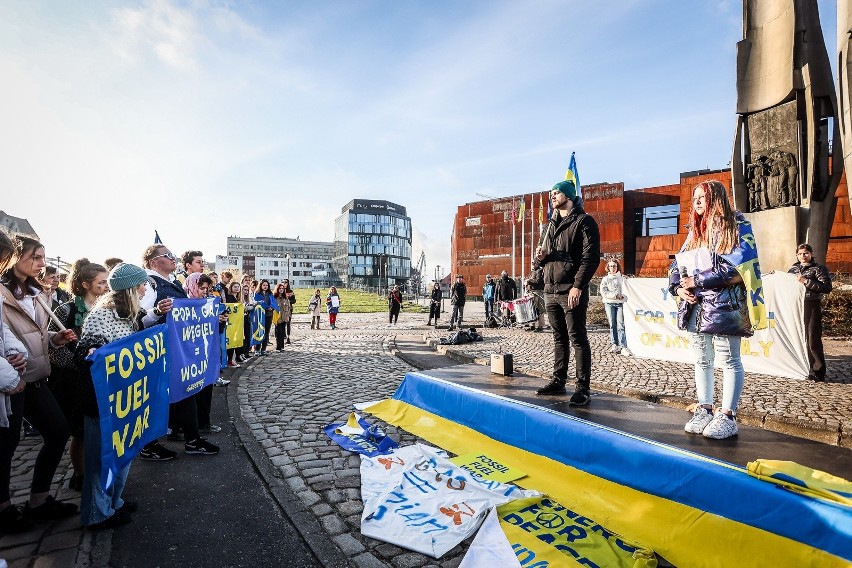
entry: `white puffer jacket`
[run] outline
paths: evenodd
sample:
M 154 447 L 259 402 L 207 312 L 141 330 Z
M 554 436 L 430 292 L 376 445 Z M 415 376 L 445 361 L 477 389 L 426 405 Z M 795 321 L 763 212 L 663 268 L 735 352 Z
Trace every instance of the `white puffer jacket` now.
M 21 379 L 18 373 L 6 359 L 6 357 L 18 353 L 28 355 L 26 347 L 12 332 L 8 326 L 2 319 L 4 297 L 0 296 L 0 325 L 2 329 L 0 336 L 0 426 L 5 428 L 9 426 L 8 418 L 11 413 L 10 396 L 6 394 L 17 388 Z

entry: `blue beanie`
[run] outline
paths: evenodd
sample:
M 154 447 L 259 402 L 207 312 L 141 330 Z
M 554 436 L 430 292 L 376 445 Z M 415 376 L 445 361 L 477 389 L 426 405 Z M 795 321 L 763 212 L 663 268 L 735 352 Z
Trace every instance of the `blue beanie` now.
M 557 183 L 553 186 L 551 191 L 555 190 L 561 192 L 567 196 L 571 200 L 575 199 L 577 196 L 575 185 L 573 181 L 569 180 L 565 180 Z
M 111 290 L 115 291 L 119 291 L 133 288 L 147 281 L 148 279 L 147 273 L 141 268 L 132 264 L 126 263 L 122 263 L 113 268 L 108 277 L 108 282 Z

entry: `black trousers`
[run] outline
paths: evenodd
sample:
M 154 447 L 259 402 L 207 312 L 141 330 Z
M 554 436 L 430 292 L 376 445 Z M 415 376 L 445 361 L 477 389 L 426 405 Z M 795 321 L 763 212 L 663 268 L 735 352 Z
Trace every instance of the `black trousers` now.
M 51 482 L 65 450 L 66 444 L 70 436 L 69 427 L 60 407 L 45 382 L 41 382 L 39 387 L 29 383 L 23 392 L 10 396 L 12 414 L 9 418 L 9 428 L 0 428 L 0 502 L 8 501 L 10 497 L 9 489 L 12 458 L 20 440 L 22 421 L 24 417 L 40 432 L 44 442 L 35 460 L 31 489 L 31 493 L 43 493 L 50 490 Z
M 399 314 L 400 310 L 400 306 L 397 304 L 395 304 L 389 308 L 389 323 L 395 323 L 398 319 Z
M 805 300 L 804 305 L 804 321 L 810 370 L 810 378 L 820 380 L 824 380 L 826 375 L 826 364 L 824 354 L 822 339 L 822 320 L 821 305 L 819 301 Z
M 289 321 L 284 322 L 279 320 L 275 327 L 276 349 L 282 349 L 285 343 L 286 339 L 290 336 L 291 328 L 291 322 Z
M 269 342 L 270 331 L 272 327 L 272 318 L 273 310 L 265 310 L 265 316 L 264 329 L 265 331 L 263 340 L 259 350 L 264 353 L 267 349 Z
M 430 309 L 429 318 L 430 320 L 434 319 L 437 323 L 440 317 L 441 308 L 440 303 L 434 302 L 430 304 Z
M 244 318 L 244 341 L 243 345 L 240 349 L 240 353 L 247 357 L 251 349 L 251 326 L 250 315 L 246 314 Z
M 589 290 L 587 286 L 582 292 L 577 306 L 572 309 L 568 308 L 568 294 L 545 294 L 545 303 L 549 324 L 553 330 L 554 344 L 554 360 L 553 379 L 564 384 L 567 380 L 571 348 L 573 348 L 575 363 L 575 381 L 577 390 L 586 390 L 590 389 L 591 363 L 591 349 L 587 331 L 587 312 L 589 301 Z
M 212 404 L 213 390 L 214 386 L 212 384 L 205 387 L 192 398 L 196 398 L 197 424 L 199 428 L 210 426 L 210 415 Z

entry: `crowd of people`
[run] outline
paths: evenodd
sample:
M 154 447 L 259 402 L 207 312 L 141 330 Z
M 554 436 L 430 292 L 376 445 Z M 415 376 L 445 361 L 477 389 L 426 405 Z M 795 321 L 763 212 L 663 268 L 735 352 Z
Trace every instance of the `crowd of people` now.
M 75 262 L 63 289 L 57 271 L 46 265 L 45 246 L 31 237 L 0 234 L 0 397 L 0 533 L 13 533 L 28 529 L 34 522 L 80 515 L 82 525 L 96 530 L 128 523 L 137 504 L 121 498 L 130 465 L 121 470 L 107 490 L 101 482 L 99 410 L 88 357 L 99 347 L 165 321 L 175 299 L 219 296 L 223 306 L 244 306 L 244 337 L 241 345 L 227 345 L 228 314 L 219 314 L 220 367 L 237 367 L 251 357 L 266 355 L 274 332 L 276 351 L 291 343 L 293 316 L 298 299 L 287 278 L 276 284 L 227 271 L 204 273 L 203 253 L 191 249 L 178 258 L 163 244 L 150 245 L 142 254 L 140 267 L 113 257 L 98 265 L 84 258 Z M 669 292 L 678 299 L 677 327 L 690 333 L 697 404 L 684 430 L 716 440 L 737 435 L 736 413 L 745 378 L 740 352 L 740 338 L 750 336 L 760 324 L 744 307 L 750 292 L 738 264 L 746 256 L 757 260 L 749 223 L 732 207 L 723 184 L 710 180 L 693 188 L 690 231 L 681 251 L 706 250 L 713 262 L 689 272 L 675 260 L 670 271 Z M 545 314 L 554 337 L 553 378 L 536 393 L 543 396 L 567 394 L 570 358 L 573 351 L 575 388 L 568 404 L 581 407 L 590 401 L 592 355 L 586 325 L 590 282 L 601 261 L 598 224 L 584 210 L 573 183 L 568 180 L 555 184 L 549 197 L 554 211 L 535 252 L 533 276 L 525 285 L 537 308 L 537 318 L 527 327 L 541 331 Z M 828 270 L 814 259 L 811 245 L 801 244 L 796 252 L 797 260 L 790 270 L 805 289 L 804 318 L 811 380 L 825 381 L 826 368 L 822 345 L 820 298 L 832 289 Z M 203 437 L 222 431 L 210 421 L 213 384 L 170 406 L 167 441 L 182 443 L 186 455 L 215 456 L 220 448 Z M 22 508 L 10 503 L 11 466 L 25 420 L 44 438 L 33 468 L 30 496 Z M 609 258 L 600 289 L 610 327 L 611 352 L 630 356 L 624 329 L 624 284 L 619 261 Z M 495 305 L 513 303 L 519 294 L 514 280 L 504 271 L 497 281 L 488 274 L 482 291 L 487 319 L 497 316 Z M 321 306 L 325 304 L 330 329 L 335 330 L 342 300 L 335 286 L 325 295 L 317 288 L 305 306 L 311 317 L 311 329 L 321 329 Z M 69 439 L 68 451 L 74 473 L 68 486 L 81 492 L 80 506 L 54 499 L 48 491 Z M 467 286 L 459 273 L 450 291 L 450 330 L 463 326 Z M 139 458 L 152 461 L 172 461 L 178 453 L 157 439 L 143 447 Z M 437 281 L 430 292 L 428 325 L 438 325 L 444 296 Z M 404 298 L 396 285 L 388 293 L 389 324 L 396 324 Z M 721 406 L 714 408 L 714 362 L 719 360 L 723 369 Z M 252 332 L 252 316 L 263 313 L 263 327 Z M 224 387 L 230 382 L 220 376 L 216 384 Z
M 121 497 L 130 465 L 118 472 L 106 490 L 101 476 L 99 409 L 88 357 L 98 348 L 165 321 L 175 299 L 220 297 L 222 309 L 218 316 L 219 350 L 216 361 L 222 368 L 237 367 L 251 357 L 267 354 L 273 329 L 276 351 L 291 343 L 291 323 L 297 299 L 287 278 L 272 288 L 268 280 L 255 281 L 249 274 L 238 278 L 230 271 L 204 273 L 203 252 L 191 249 L 178 258 L 163 244 L 149 245 L 141 256 L 141 266 L 113 257 L 100 264 L 82 258 L 74 263 L 63 287 L 55 267 L 47 266 L 44 246 L 35 239 L 20 235 L 12 237 L 0 230 L 0 352 L 0 533 L 14 533 L 27 530 L 37 521 L 59 519 L 79 514 L 83 526 L 93 530 L 115 527 L 129 522 L 138 505 Z M 220 432 L 222 428 L 210 422 L 213 384 L 170 406 L 168 430 L 164 441 L 156 440 L 142 447 L 140 459 L 167 462 L 178 455 L 163 442 L 179 442 L 187 455 L 214 456 L 221 449 L 204 437 Z M 22 508 L 11 503 L 10 482 L 12 464 L 24 421 L 44 439 L 33 468 L 30 496 Z M 80 506 L 54 499 L 48 490 L 67 446 L 73 471 L 68 487 L 81 492 Z M 240 345 L 227 346 L 228 309 L 241 305 L 245 314 L 243 340 Z M 318 288 L 306 307 L 312 315 L 312 328 L 320 329 L 322 293 Z M 340 299 L 335 287 L 324 297 L 332 330 L 335 326 Z M 263 313 L 262 339 L 253 340 L 250 317 L 258 305 Z M 215 385 L 226 386 L 230 382 L 220 375 Z

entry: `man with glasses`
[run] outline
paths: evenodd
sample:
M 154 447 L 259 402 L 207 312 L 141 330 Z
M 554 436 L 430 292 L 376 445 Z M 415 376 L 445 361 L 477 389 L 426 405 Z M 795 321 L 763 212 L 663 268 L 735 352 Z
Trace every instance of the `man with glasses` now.
M 565 180 L 554 185 L 550 193 L 553 214 L 535 254 L 535 267 L 541 266 L 544 272 L 545 302 L 548 319 L 554 335 L 554 367 L 552 380 L 545 386 L 537 390 L 538 395 L 565 395 L 571 345 L 574 351 L 576 389 L 569 401 L 570 406 L 580 406 L 588 404 L 590 397 L 591 351 L 586 324 L 589 299 L 589 283 L 600 263 L 600 237 L 598 225 L 593 218 L 584 211 L 573 181 Z

